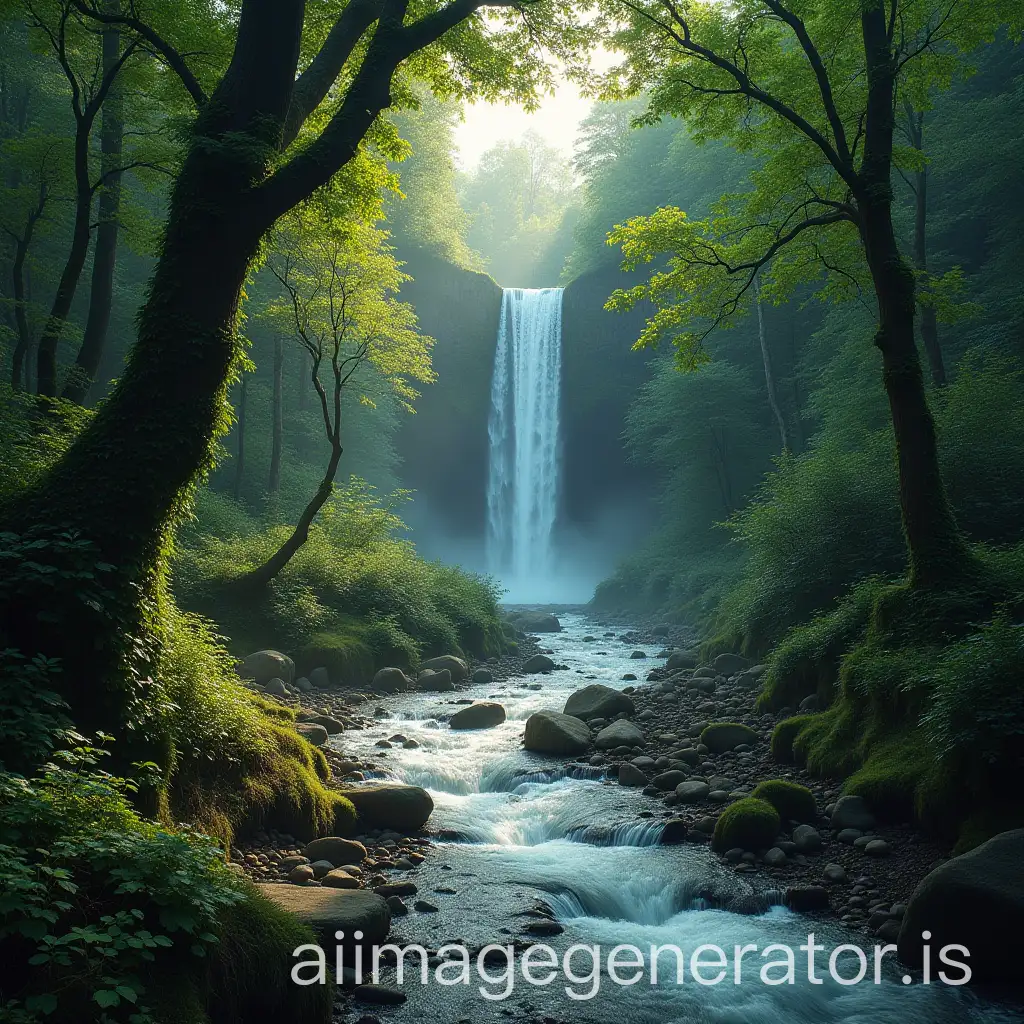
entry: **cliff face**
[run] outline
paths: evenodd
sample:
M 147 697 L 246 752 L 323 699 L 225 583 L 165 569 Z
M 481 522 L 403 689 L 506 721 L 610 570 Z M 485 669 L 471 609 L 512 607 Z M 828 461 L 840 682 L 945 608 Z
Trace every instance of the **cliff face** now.
M 587 524 L 599 517 L 603 508 L 634 490 L 641 500 L 651 491 L 650 469 L 629 461 L 623 438 L 627 410 L 641 384 L 648 380 L 651 352 L 632 352 L 632 345 L 642 330 L 647 314 L 645 307 L 625 314 L 606 311 L 603 304 L 614 290 L 628 283 L 618 269 L 610 268 L 582 275 L 566 287 L 563 302 L 562 393 L 563 478 L 564 488 L 563 517 L 572 524 Z
M 399 472 L 403 485 L 416 491 L 434 515 L 442 517 L 445 532 L 469 537 L 482 536 L 485 517 L 488 444 L 487 428 L 491 381 L 502 290 L 488 275 L 461 269 L 425 252 L 399 253 L 413 279 L 402 288 L 401 298 L 414 306 L 423 332 L 434 338 L 433 364 L 438 377 L 436 383 L 424 386 L 416 404 L 417 414 L 404 417 L 396 444 L 404 463 Z
M 430 522 L 445 535 L 479 542 L 485 532 L 490 392 L 502 290 L 488 275 L 462 270 L 430 254 L 400 253 L 413 280 L 403 288 L 401 297 L 415 307 L 422 330 L 436 340 L 432 358 L 439 380 L 424 387 L 415 415 L 404 417 L 398 437 L 402 485 L 416 491 L 419 499 L 413 518 L 421 524 L 420 514 L 429 509 Z M 625 282 L 620 271 L 612 268 L 582 276 L 567 287 L 563 298 L 562 397 L 561 413 L 563 485 L 560 526 L 577 530 L 599 521 L 604 510 L 634 497 L 642 503 L 652 491 L 649 470 L 628 461 L 623 439 L 626 412 L 640 385 L 647 379 L 650 354 L 630 350 L 643 325 L 645 313 L 617 314 L 603 310 L 608 296 Z

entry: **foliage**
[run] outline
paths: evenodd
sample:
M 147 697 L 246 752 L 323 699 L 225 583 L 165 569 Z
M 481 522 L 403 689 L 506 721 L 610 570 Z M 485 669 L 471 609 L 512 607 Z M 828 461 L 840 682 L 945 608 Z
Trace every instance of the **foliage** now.
M 751 796 L 768 802 L 778 811 L 781 818 L 796 822 L 810 822 L 816 819 L 817 811 L 813 793 L 806 787 L 791 781 L 776 779 L 761 782 L 752 791 Z
M 335 492 L 310 530 L 309 539 L 272 583 L 267 598 L 257 610 L 248 605 L 233 607 L 223 596 L 223 582 L 238 577 L 270 555 L 289 528 L 277 527 L 222 538 L 202 535 L 195 528 L 177 553 L 175 587 L 184 604 L 217 618 L 241 654 L 245 644 L 274 644 L 293 651 L 311 643 L 324 648 L 323 639 L 334 633 L 342 645 L 354 629 L 372 656 L 401 655 L 408 664 L 415 664 L 423 655 L 465 650 L 481 654 L 502 648 L 495 604 L 497 595 L 491 582 L 458 569 L 419 559 L 412 544 L 398 535 L 404 526 L 396 510 L 409 497 L 401 491 L 381 501 L 363 481 L 355 480 Z
M 770 802 L 752 797 L 745 797 L 729 805 L 717 819 L 712 844 L 714 850 L 721 852 L 736 848 L 751 851 L 758 851 L 772 846 L 779 832 L 781 823 L 779 814 Z

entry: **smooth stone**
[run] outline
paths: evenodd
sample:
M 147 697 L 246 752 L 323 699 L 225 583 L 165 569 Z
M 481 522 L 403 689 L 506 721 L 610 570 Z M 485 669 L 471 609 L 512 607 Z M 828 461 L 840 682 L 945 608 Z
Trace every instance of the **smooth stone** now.
M 363 890 L 335 889 L 318 886 L 298 886 L 269 883 L 257 883 L 256 887 L 260 893 L 307 925 L 331 946 L 336 944 L 335 931 L 345 931 L 347 941 L 357 929 L 363 933 L 361 943 L 365 946 L 382 943 L 390 930 L 391 912 L 385 900 L 379 895 Z

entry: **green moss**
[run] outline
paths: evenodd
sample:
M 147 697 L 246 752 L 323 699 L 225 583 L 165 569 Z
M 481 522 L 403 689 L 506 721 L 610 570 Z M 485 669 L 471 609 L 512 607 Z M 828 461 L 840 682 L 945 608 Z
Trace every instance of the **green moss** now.
M 779 814 L 773 806 L 764 800 L 748 797 L 737 801 L 726 809 L 718 818 L 713 837 L 713 849 L 720 852 L 735 848 L 747 850 L 757 850 L 772 846 L 779 832 L 781 822 Z
M 800 732 L 812 719 L 813 715 L 803 715 L 786 719 L 778 723 L 773 730 L 770 749 L 774 759 L 781 763 L 794 763 L 794 758 L 793 744 L 796 737 Z
M 732 749 L 736 746 L 744 743 L 752 745 L 757 742 L 758 736 L 755 730 L 741 723 L 729 722 L 718 722 L 708 726 L 700 733 L 700 742 L 708 747 L 714 753 L 721 753 Z
M 1024 827 L 1024 802 L 1015 801 L 998 803 L 970 815 L 961 826 L 958 838 L 952 853 L 957 856 L 977 847 L 999 833 Z
M 868 624 L 872 602 L 884 584 L 878 580 L 869 580 L 859 586 L 832 611 L 817 616 L 808 623 L 791 630 L 768 659 L 762 690 L 757 702 L 757 709 L 763 711 L 796 706 L 807 696 L 817 694 L 821 708 L 828 706 L 833 700 L 840 662 L 844 654 L 864 633 Z
M 376 666 L 374 652 L 367 640 L 361 624 L 351 619 L 339 618 L 330 629 L 314 635 L 309 643 L 299 648 L 295 655 L 296 669 L 300 674 L 306 674 L 318 667 L 326 668 L 332 682 L 358 687 L 367 685 L 372 679 Z
M 253 886 L 243 883 L 248 898 L 222 914 L 217 932 L 220 939 L 212 956 L 204 960 L 190 960 L 169 975 L 158 975 L 150 980 L 146 996 L 158 1024 L 276 1024 L 283 1020 L 291 1024 L 327 1024 L 331 1020 L 334 992 L 330 975 L 325 985 L 297 986 L 290 979 L 294 948 L 317 941 L 312 931 L 259 893 Z
M 767 780 L 758 784 L 750 796 L 767 801 L 777 810 L 782 818 L 797 822 L 810 822 L 816 818 L 817 812 L 814 796 L 810 789 L 799 784 L 785 780 Z

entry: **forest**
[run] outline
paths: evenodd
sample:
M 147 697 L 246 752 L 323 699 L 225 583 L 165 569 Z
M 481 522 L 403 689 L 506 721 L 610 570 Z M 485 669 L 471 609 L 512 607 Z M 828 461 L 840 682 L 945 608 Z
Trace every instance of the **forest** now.
M 1024 408 L 1024 215 L 1015 198 L 1023 184 L 1024 8 L 1011 0 L 356 0 L 0 0 L 0 1021 L 123 1024 L 637 1021 L 1007 1022 L 1024 1020 L 1017 953 L 992 937 L 992 919 L 1024 927 L 1024 798 Z M 762 989 L 757 982 L 721 989 L 607 988 L 582 1005 L 560 984 L 493 998 L 467 981 L 439 992 L 426 985 L 468 948 L 481 973 L 508 944 L 508 970 L 538 940 L 557 959 L 586 943 L 781 942 L 816 929 L 838 943 L 888 943 L 897 964 L 854 991 L 843 979 Z M 971 986 L 929 984 L 928 937 L 969 956 Z M 500 123 L 512 104 L 535 126 L 473 150 L 474 116 Z M 386 939 L 396 953 L 368 983 L 340 958 Z M 329 946 L 320 985 L 298 980 L 296 957 Z M 401 944 L 423 950 L 423 984 L 402 980 Z M 586 107 L 578 122 L 556 121 L 549 103 L 572 92 Z

